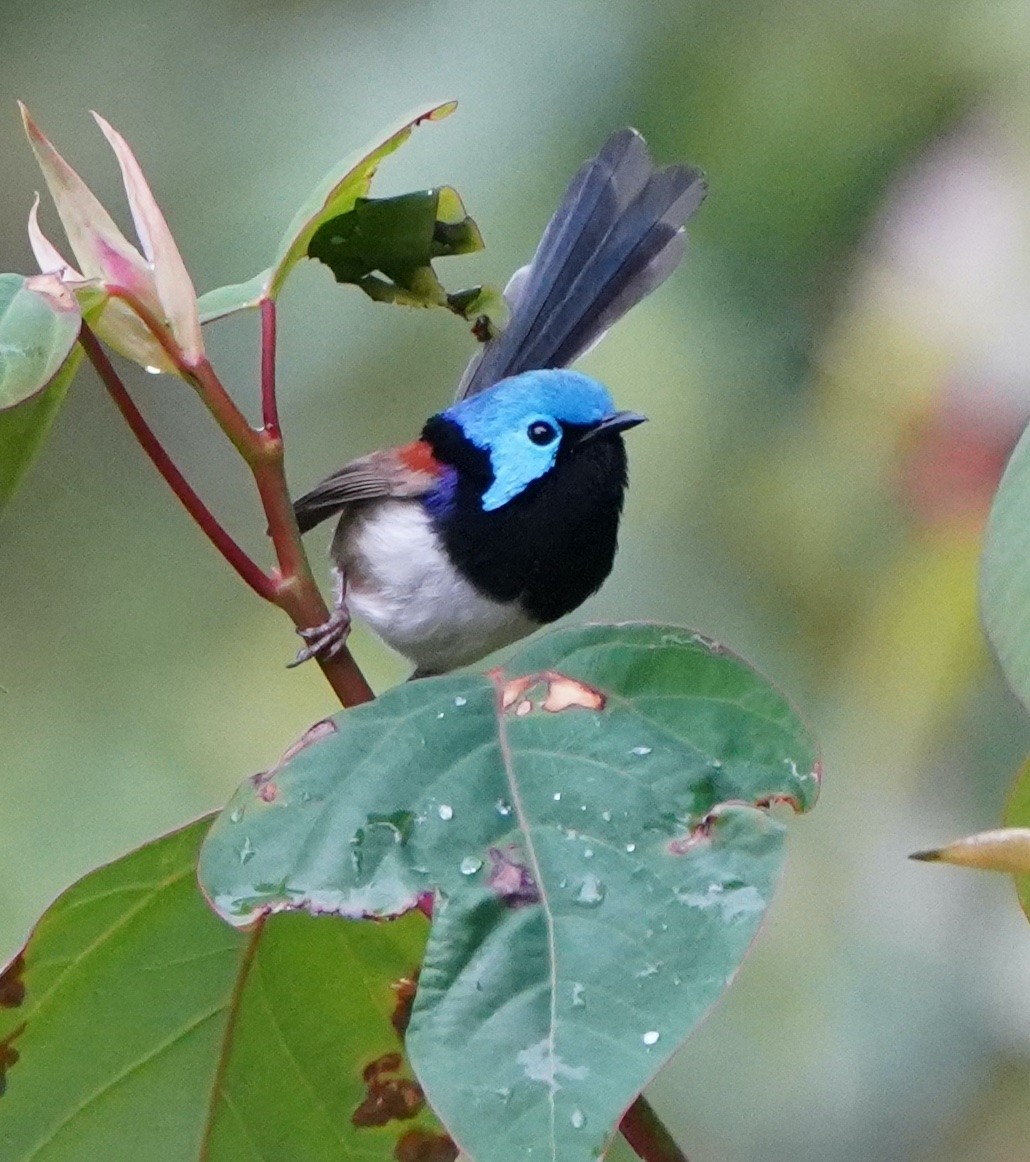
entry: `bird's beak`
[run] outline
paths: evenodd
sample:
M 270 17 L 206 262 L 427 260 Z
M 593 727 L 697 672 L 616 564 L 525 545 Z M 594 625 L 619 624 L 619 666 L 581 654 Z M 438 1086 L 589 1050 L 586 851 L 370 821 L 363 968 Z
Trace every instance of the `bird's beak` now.
M 582 444 L 592 440 L 602 434 L 622 432 L 647 421 L 647 417 L 639 413 L 628 411 L 620 411 L 606 418 L 583 434 L 576 444 Z

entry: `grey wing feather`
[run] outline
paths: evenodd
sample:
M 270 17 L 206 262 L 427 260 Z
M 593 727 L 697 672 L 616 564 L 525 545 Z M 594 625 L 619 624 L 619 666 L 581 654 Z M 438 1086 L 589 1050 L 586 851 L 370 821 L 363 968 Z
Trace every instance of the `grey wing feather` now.
M 322 481 L 294 502 L 294 510 L 301 533 L 305 533 L 323 521 L 341 512 L 354 503 L 392 497 L 412 497 L 422 495 L 431 489 L 433 479 L 407 469 L 398 459 L 393 449 L 374 453 L 351 462 Z
M 705 197 L 706 187 L 699 170 L 679 165 L 656 169 L 640 134 L 630 128 L 613 133 L 598 155 L 577 172 L 546 229 L 531 263 L 516 273 L 505 292 L 512 313 L 509 325 L 499 337 L 487 343 L 471 362 L 459 386 L 458 399 L 468 397 L 506 377 L 526 370 L 567 366 L 600 339 L 608 328 L 665 280 L 680 261 L 685 250 L 685 224 Z

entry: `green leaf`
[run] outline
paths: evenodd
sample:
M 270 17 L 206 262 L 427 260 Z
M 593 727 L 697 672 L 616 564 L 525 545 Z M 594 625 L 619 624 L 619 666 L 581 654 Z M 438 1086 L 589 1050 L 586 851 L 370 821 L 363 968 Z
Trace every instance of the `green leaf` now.
M 1005 810 L 1004 823 L 1007 828 L 1030 828 L 1030 759 L 1021 768 L 1013 785 Z M 1015 876 L 1016 888 L 1020 903 L 1028 919 L 1030 919 L 1030 873 Z
M 401 1056 L 400 1031 L 409 1011 L 415 970 L 421 959 L 427 924 L 418 913 L 391 924 L 354 924 L 292 915 L 238 934 L 216 919 L 197 892 L 194 876 L 198 847 L 210 821 L 201 820 L 92 873 L 65 893 L 44 915 L 26 947 L 0 976 L 0 1156 L 7 1162 L 159 1159 L 163 1162 L 265 1160 L 269 1162 L 333 1162 L 353 1158 L 403 1158 L 402 1149 L 431 1144 L 441 1159 L 454 1156 Z
M 1009 461 L 993 503 L 985 536 L 980 582 L 982 615 L 985 627 L 1008 681 L 1025 706 L 1030 707 L 1030 427 L 1021 437 Z
M 782 867 L 784 830 L 762 807 L 782 801 L 807 810 L 818 792 L 818 768 L 812 738 L 784 698 L 738 658 L 698 635 L 665 626 L 625 625 L 555 631 L 520 651 L 499 670 L 417 681 L 313 728 L 276 771 L 244 785 L 215 825 L 201 855 L 200 880 L 218 909 L 236 925 L 282 909 L 388 916 L 410 909 L 424 892 L 436 892 L 435 914 L 408 1038 L 410 1057 L 431 1102 L 461 1147 L 478 1162 L 587 1161 L 602 1152 L 626 1106 L 685 1039 L 731 979 L 754 937 Z
M 322 224 L 312 237 L 306 254 L 330 266 L 338 282 L 356 284 L 373 299 L 417 307 L 450 306 L 447 293 L 430 265 L 434 258 L 471 253 L 483 248 L 482 236 L 453 189 L 445 187 L 384 199 L 358 199 L 353 209 Z M 386 279 L 373 276 L 379 271 Z
M 269 268 L 243 283 L 224 286 L 207 292 L 199 297 L 198 302 L 201 323 L 205 324 L 245 310 L 256 309 L 267 295 L 267 287 L 273 271 Z
M 54 378 L 72 350 L 77 338 L 81 321 L 78 305 L 73 294 L 64 287 L 55 275 L 40 275 L 29 278 L 16 274 L 0 274 L 0 411 L 14 407 L 38 393 Z
M 76 344 L 58 372 L 42 392 L 16 407 L 0 412 L 0 511 L 6 505 L 31 465 L 45 438 L 76 374 L 84 353 L 82 348 Z
M 380 163 L 408 140 L 414 128 L 423 123 L 442 120 L 455 110 L 458 103 L 451 101 L 435 105 L 403 120 L 384 137 L 365 150 L 349 156 L 330 170 L 307 197 L 282 236 L 272 266 L 247 282 L 217 289 L 202 296 L 199 301 L 201 320 L 208 321 L 259 305 L 264 298 L 276 298 L 290 270 L 307 254 L 309 244 L 319 227 L 329 220 L 352 211 L 358 199 L 366 195 Z
M 81 361 L 82 351 L 76 342 L 81 321 L 80 310 L 74 295 L 53 275 L 41 275 L 28 278 L 15 274 L 1 274 L 0 279 L 0 510 L 9 501 L 38 451 L 65 396 Z

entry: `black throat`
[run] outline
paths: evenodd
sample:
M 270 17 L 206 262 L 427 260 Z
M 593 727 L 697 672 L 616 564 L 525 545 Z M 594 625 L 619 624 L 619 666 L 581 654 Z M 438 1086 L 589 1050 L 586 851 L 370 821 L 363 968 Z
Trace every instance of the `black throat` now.
M 455 422 L 435 415 L 422 432 L 438 460 L 456 468 L 456 484 L 452 503 L 435 515 L 438 529 L 451 559 L 469 581 L 484 594 L 502 602 L 518 601 L 530 616 L 543 623 L 553 621 L 577 607 L 603 584 L 611 569 L 617 546 L 617 534 L 627 480 L 626 450 L 621 435 L 606 432 L 579 445 L 576 441 L 584 429 L 566 427 L 554 467 L 504 506 L 490 512 L 482 509 L 482 496 L 494 480 L 488 452 L 470 443 Z

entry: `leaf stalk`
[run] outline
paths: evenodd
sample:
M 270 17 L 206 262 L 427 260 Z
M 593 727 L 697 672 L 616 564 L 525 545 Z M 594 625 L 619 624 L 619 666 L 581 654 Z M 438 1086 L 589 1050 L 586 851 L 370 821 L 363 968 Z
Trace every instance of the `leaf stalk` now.
M 641 1094 L 636 1098 L 623 1117 L 619 1130 L 629 1145 L 644 1162 L 688 1162 L 687 1158 L 664 1125 L 647 1099 Z

